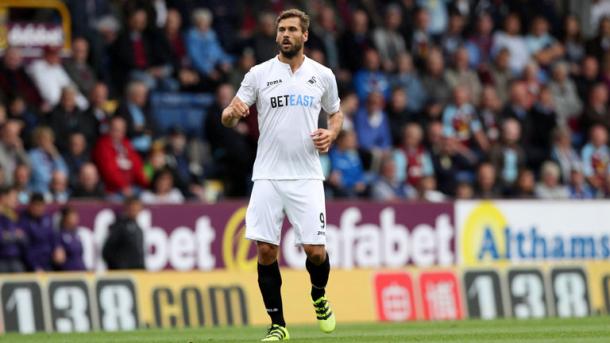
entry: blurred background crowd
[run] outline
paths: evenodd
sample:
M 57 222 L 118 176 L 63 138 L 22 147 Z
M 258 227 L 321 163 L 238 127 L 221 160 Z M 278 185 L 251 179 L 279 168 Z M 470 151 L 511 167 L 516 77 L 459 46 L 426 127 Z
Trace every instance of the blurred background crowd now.
M 208 201 L 249 195 L 258 132 L 255 112 L 231 130 L 220 125 L 221 110 L 229 103 L 249 68 L 276 55 L 275 16 L 282 10 L 294 7 L 304 9 L 312 19 L 305 54 L 331 68 L 335 73 L 346 118 L 344 129 L 330 153 L 321 157 L 327 179 L 326 187 L 328 198 L 365 198 L 379 200 L 414 199 L 433 201 L 475 198 L 502 198 L 582 199 L 610 197 L 610 152 L 608 148 L 610 64 L 610 1 L 395 0 L 391 1 L 347 0 L 330 1 L 106 0 L 66 0 L 72 19 L 71 55 L 64 56 L 59 46 L 46 46 L 42 59 L 26 60 L 18 47 L 6 48 L 0 67 L 0 183 L 16 192 L 19 204 L 29 203 L 32 192 L 40 193 L 45 201 L 62 203 L 83 198 L 118 200 L 136 194 L 146 203 L 179 203 L 190 200 Z M 177 125 L 160 128 L 151 99 L 156 94 L 211 94 L 195 130 Z M 320 125 L 324 127 L 326 114 L 320 114 Z

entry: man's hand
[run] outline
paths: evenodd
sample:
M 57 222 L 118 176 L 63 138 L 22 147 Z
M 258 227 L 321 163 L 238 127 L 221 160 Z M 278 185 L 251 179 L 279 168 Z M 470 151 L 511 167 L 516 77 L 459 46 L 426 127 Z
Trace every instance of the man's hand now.
M 235 127 L 237 124 L 240 118 L 246 117 L 249 113 L 249 107 L 242 101 L 238 97 L 234 97 L 230 104 L 223 110 L 222 117 L 222 125 L 229 127 Z
M 311 134 L 312 139 L 317 150 L 321 153 L 325 153 L 329 150 L 331 143 L 335 140 L 336 136 L 332 131 L 325 129 L 318 129 Z

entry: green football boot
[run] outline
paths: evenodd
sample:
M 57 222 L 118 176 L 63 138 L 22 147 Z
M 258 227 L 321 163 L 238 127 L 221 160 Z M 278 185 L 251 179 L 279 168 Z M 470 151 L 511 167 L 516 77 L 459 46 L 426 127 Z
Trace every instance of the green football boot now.
M 322 296 L 313 302 L 314 307 L 316 312 L 317 319 L 319 324 L 320 330 L 325 333 L 330 333 L 335 330 L 336 324 L 335 316 L 326 297 Z
M 261 341 L 267 342 L 270 341 L 278 341 L 289 340 L 290 336 L 288 330 L 284 327 L 281 326 L 277 324 L 272 324 L 270 328 L 268 330 L 267 334 Z

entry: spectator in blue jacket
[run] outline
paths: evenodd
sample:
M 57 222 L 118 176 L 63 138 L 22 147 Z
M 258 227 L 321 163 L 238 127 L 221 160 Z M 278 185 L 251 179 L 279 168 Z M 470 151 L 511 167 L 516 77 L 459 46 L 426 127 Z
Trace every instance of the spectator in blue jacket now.
M 357 71 L 353 77 L 353 86 L 360 101 L 364 103 L 371 93 L 375 92 L 379 92 L 384 95 L 385 100 L 389 98 L 391 91 L 390 81 L 387 74 L 381 70 L 381 63 L 379 55 L 377 51 L 373 49 L 369 49 L 364 52 L 364 68 Z M 361 52 L 353 52 L 357 54 Z
M 225 73 L 229 71 L 231 66 L 232 57 L 225 52 L 219 41 L 215 32 L 211 27 L 213 18 L 211 12 L 206 9 L 199 9 L 193 12 L 193 19 L 194 27 L 189 30 L 186 37 L 186 44 L 189 56 L 192 61 L 194 68 L 203 75 L 213 80 L 218 80 L 221 76 L 220 71 Z
M 60 244 L 58 235 L 54 228 L 51 216 L 46 213 L 46 206 L 43 194 L 36 193 L 31 196 L 30 202 L 24 212 L 20 215 L 19 222 L 19 227 L 23 229 L 27 237 L 26 252 L 25 256 L 28 269 L 32 271 L 48 271 L 53 270 L 54 264 L 62 264 L 65 260 L 65 252 Z
M 358 143 L 360 147 L 368 151 L 387 151 L 391 146 L 391 135 L 388 118 L 384 108 L 384 99 L 382 93 L 374 92 L 368 96 L 366 107 L 360 109 L 357 113 L 354 121 L 356 132 L 358 136 Z
M 65 260 L 57 266 L 59 270 L 70 271 L 82 271 L 86 270 L 83 260 L 83 247 L 82 242 L 77 232 L 79 221 L 79 214 L 73 207 L 68 206 L 61 208 L 61 216 L 59 226 L 60 244 L 65 252 Z
M 68 171 L 67 165 L 62 157 L 59 153 L 54 143 L 55 137 L 53 131 L 47 127 L 39 127 L 33 132 L 35 148 L 29 151 L 29 156 L 32 167 L 32 172 L 30 180 L 30 187 L 31 191 L 44 194 L 48 192 L 53 172 L 58 171 L 62 172 L 67 175 Z
M 356 134 L 352 131 L 343 130 L 338 135 L 335 148 L 331 150 L 329 154 L 331 165 L 331 173 L 328 181 L 336 197 L 355 197 L 364 193 L 366 189 L 365 175 L 361 159 L 357 150 L 357 141 Z

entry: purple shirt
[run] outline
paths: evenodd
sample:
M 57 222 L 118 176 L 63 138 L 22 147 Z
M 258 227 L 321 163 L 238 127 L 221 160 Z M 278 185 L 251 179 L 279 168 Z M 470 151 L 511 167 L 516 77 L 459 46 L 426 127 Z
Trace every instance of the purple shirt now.
M 83 249 L 81 240 L 79 236 L 76 231 L 66 230 L 62 230 L 60 233 L 60 245 L 64 248 L 66 256 L 65 263 L 59 267 L 60 270 L 69 271 L 82 271 L 86 270 L 83 260 Z
M 19 238 L 17 234 L 18 227 L 17 222 L 15 222 L 5 215 L 3 213 L 0 217 L 0 259 L 5 260 L 10 260 L 14 259 L 21 258 L 22 255 L 24 238 Z
M 54 229 L 51 217 L 47 215 L 37 218 L 33 217 L 26 212 L 20 216 L 19 225 L 25 232 L 27 237 L 26 254 L 26 260 L 28 267 L 32 270 L 42 269 L 47 271 L 53 269 L 52 255 L 54 250 L 59 244 L 58 236 Z

